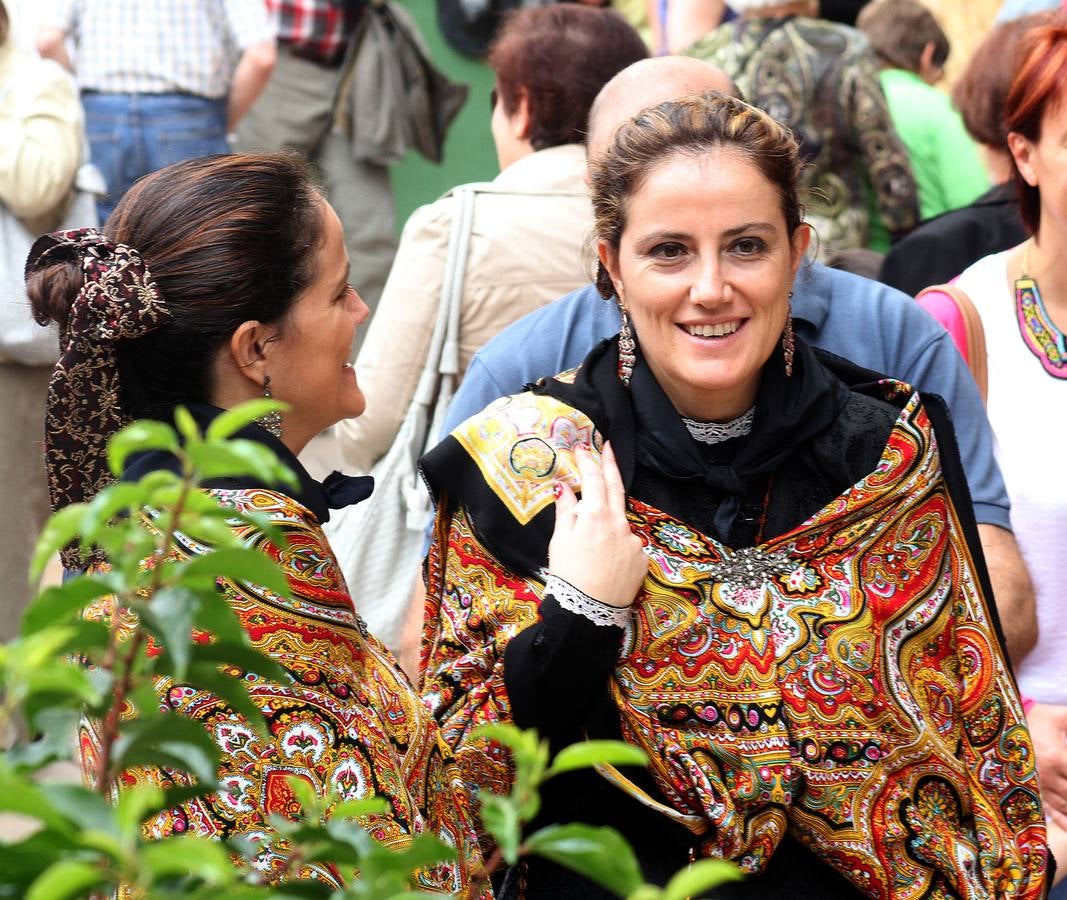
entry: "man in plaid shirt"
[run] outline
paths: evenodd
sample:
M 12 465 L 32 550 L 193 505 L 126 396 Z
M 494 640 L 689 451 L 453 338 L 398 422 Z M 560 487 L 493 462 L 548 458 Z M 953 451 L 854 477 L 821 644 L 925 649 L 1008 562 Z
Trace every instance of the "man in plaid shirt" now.
M 343 224 L 352 269 L 351 280 L 372 310 L 377 303 L 396 249 L 394 200 L 387 167 L 354 160 L 345 136 L 332 130 L 336 94 L 346 49 L 366 7 L 366 0 L 266 0 L 278 37 L 278 57 L 275 72 L 262 95 L 238 129 L 238 147 L 243 150 L 271 150 L 290 147 L 299 150 L 318 167 L 327 196 Z
M 108 195 L 99 203 L 101 219 L 109 215 L 116 202 L 136 179 L 172 163 L 196 156 L 229 151 L 226 138 L 269 80 L 275 57 L 273 30 L 261 0 L 45 0 L 38 35 L 38 50 L 74 71 L 81 93 L 92 157 L 107 181 Z M 76 48 L 73 66 L 65 48 L 68 38 Z

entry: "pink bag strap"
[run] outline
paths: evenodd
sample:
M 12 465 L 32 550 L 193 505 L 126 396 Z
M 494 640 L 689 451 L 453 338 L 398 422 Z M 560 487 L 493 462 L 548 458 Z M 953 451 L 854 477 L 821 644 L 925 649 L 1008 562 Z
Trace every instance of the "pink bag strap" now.
M 968 295 L 954 284 L 941 284 L 925 288 L 916 296 L 916 300 L 950 331 L 966 361 L 984 402 L 987 400 L 988 384 L 987 357 L 985 334 L 980 314 Z M 945 322 L 938 295 L 947 297 L 953 305 L 959 322 Z M 965 345 L 961 346 L 960 329 L 953 325 L 962 325 L 962 335 Z

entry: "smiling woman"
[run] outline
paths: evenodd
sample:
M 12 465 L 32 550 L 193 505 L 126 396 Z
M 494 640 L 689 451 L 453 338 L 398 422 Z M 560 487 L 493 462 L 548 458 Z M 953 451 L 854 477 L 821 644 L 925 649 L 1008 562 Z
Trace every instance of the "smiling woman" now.
M 1030 741 L 1000 640 L 954 437 L 943 406 L 905 385 L 813 350 L 791 333 L 788 297 L 809 239 L 798 202 L 799 153 L 790 131 L 733 97 L 712 94 L 648 109 L 620 128 L 592 172 L 602 294 L 625 311 L 623 332 L 595 348 L 580 367 L 495 404 L 463 424 L 423 460 L 439 509 L 427 569 L 428 614 L 424 690 L 471 783 L 500 787 L 509 773 L 471 732 L 476 724 L 503 720 L 541 729 L 556 748 L 590 738 L 621 737 L 646 751 L 647 768 L 566 775 L 544 799 L 544 818 L 615 826 L 635 845 L 648 880 L 659 881 L 701 856 L 734 859 L 751 877 L 715 897 L 906 898 L 925 896 L 1042 896 L 1047 852 Z M 510 871 L 502 896 L 597 898 L 597 888 L 543 860 Z
M 91 499 L 110 478 L 106 463 L 106 441 L 131 418 L 173 419 L 175 407 L 183 404 L 203 431 L 224 410 L 265 393 L 288 403 L 288 409 L 243 429 L 239 436 L 269 448 L 297 475 L 299 488 L 235 477 L 209 482 L 210 493 L 238 513 L 266 515 L 285 543 L 237 518 L 228 522 L 240 544 L 260 550 L 280 566 L 291 589 L 286 597 L 247 582 L 220 578 L 217 585 L 257 648 L 287 670 L 281 683 L 244 671 L 241 677 L 268 726 L 261 734 L 221 698 L 201 688 L 160 677 L 155 686 L 160 705 L 202 723 L 219 745 L 221 791 L 189 800 L 150 819 L 144 826 L 150 838 L 190 832 L 216 838 L 246 837 L 263 848 L 255 864 L 271 878 L 309 877 L 340 887 L 347 874 L 314 861 L 292 867 L 271 816 L 288 814 L 293 798 L 288 778 L 304 780 L 326 808 L 376 794 L 386 799 L 387 811 L 360 820 L 386 846 L 405 849 L 417 833 L 434 833 L 459 852 L 457 861 L 419 871 L 418 886 L 429 892 L 481 896 L 471 876 L 481 868 L 467 794 L 435 724 L 387 651 L 365 631 L 321 528 L 334 509 L 356 502 L 370 493 L 369 479 L 346 479 L 337 472 L 320 485 L 301 466 L 296 455 L 312 436 L 341 417 L 361 414 L 365 402 L 346 359 L 354 331 L 368 310 L 348 281 L 349 267 L 340 223 L 296 156 L 273 154 L 200 158 L 165 168 L 141 180 L 124 196 L 101 232 L 91 229 L 57 232 L 37 240 L 27 265 L 27 291 L 39 322 L 58 322 L 63 354 L 52 376 L 47 409 L 46 458 L 54 509 Z M 171 453 L 150 450 L 131 459 L 123 478 L 132 480 L 179 465 Z M 94 778 L 101 746 L 99 722 L 85 721 L 79 738 L 86 777 Z M 122 774 L 123 786 L 173 785 L 183 774 L 143 767 Z M 212 549 L 190 535 L 176 534 L 174 556 L 187 560 Z M 147 509 L 142 514 L 148 530 L 162 529 L 166 511 Z M 93 613 L 127 621 L 105 597 Z M 69 567 L 85 562 L 67 554 Z

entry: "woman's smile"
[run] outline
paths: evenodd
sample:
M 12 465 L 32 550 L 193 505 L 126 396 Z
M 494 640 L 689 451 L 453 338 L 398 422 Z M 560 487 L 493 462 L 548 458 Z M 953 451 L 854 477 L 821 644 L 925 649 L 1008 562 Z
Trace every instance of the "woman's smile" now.
M 788 312 L 790 287 L 807 243 L 808 231 L 800 227 L 790 236 L 776 189 L 755 165 L 733 150 L 713 149 L 698 153 L 675 154 L 658 161 L 631 197 L 617 250 L 603 243 L 600 250 L 622 306 L 627 310 L 643 357 L 676 409 L 685 416 L 706 421 L 727 421 L 745 412 L 753 404 L 762 368 L 782 335 Z

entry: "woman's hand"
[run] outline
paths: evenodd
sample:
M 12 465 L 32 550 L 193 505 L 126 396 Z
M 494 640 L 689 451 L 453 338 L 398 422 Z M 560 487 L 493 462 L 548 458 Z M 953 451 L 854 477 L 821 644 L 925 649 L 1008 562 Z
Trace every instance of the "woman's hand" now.
M 557 482 L 556 519 L 554 532 L 549 547 L 549 573 L 566 581 L 593 599 L 617 608 L 626 608 L 632 605 L 648 570 L 648 562 L 641 539 L 632 532 L 626 516 L 626 501 L 624 488 L 610 444 L 604 443 L 601 466 L 597 464 L 584 446 L 575 448 L 582 497 L 579 501 L 572 490 L 562 482 Z

